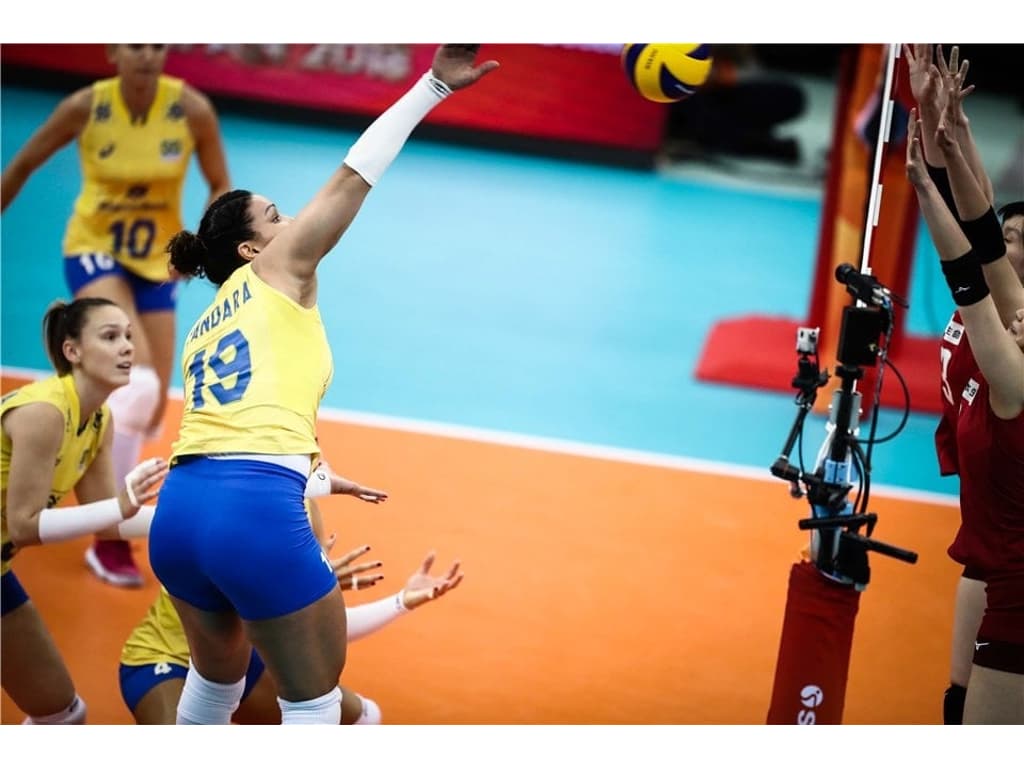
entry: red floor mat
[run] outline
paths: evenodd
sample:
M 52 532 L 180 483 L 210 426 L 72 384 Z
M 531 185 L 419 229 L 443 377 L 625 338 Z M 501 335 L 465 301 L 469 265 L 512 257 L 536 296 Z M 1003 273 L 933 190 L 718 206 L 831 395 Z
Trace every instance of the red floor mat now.
M 750 315 L 721 321 L 713 326 L 697 364 L 695 375 L 698 380 L 796 394 L 792 381 L 797 372 L 796 333 L 803 322 L 788 318 L 758 315 Z M 890 359 L 906 381 L 910 396 L 911 411 L 939 414 L 941 407 L 939 392 L 939 337 L 921 337 L 904 335 L 894 339 Z M 890 368 L 885 372 L 881 401 L 883 406 L 900 409 L 904 406 L 904 392 Z M 864 394 L 864 406 L 870 403 L 876 369 L 868 369 L 856 388 Z M 839 386 L 839 379 L 834 376 L 818 395 L 819 404 L 827 401 L 832 390 Z M 834 361 L 823 361 L 822 365 L 834 372 Z

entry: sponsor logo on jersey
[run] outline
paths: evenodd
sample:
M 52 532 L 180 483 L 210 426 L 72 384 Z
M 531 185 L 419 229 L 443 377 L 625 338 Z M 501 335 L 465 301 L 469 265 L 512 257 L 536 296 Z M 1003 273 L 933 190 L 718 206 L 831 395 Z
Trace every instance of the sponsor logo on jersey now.
M 183 152 L 182 142 L 179 140 L 162 140 L 160 146 L 160 155 L 163 160 L 176 160 L 180 158 Z
M 128 199 L 137 199 L 145 197 L 148 192 L 148 185 L 137 184 L 129 187 L 125 194 Z
M 964 331 L 964 326 L 954 320 L 950 320 L 949 324 L 946 327 L 943 337 L 944 341 L 956 346 L 960 344 Z
M 966 385 L 962 394 L 962 399 L 968 403 L 973 404 L 974 399 L 978 392 L 979 388 L 979 383 L 971 377 Z
M 166 114 L 166 119 L 169 121 L 179 121 L 185 117 L 185 112 L 180 102 L 176 101 L 169 105 Z
M 105 159 L 109 157 L 115 152 L 116 146 L 114 143 L 108 143 L 102 147 L 98 150 L 97 154 L 100 159 Z
M 106 122 L 110 120 L 112 116 L 112 112 L 111 103 L 105 101 L 97 103 L 94 110 L 94 120 L 97 122 Z

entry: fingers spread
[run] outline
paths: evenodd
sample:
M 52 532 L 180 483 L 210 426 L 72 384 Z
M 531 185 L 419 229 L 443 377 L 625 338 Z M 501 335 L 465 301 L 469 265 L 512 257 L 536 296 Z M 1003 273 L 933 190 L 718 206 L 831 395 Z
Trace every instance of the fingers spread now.
M 427 555 L 420 567 L 418 572 L 424 575 L 428 574 L 434 562 L 436 555 L 435 551 L 430 551 Z

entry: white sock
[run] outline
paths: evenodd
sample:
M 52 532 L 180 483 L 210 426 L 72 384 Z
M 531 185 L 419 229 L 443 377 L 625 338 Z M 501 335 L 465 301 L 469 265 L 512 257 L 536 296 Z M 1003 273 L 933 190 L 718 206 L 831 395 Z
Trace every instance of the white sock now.
M 209 724 L 216 725 L 228 725 L 234 712 L 238 707 L 245 685 L 245 677 L 235 683 L 223 684 L 206 680 L 195 668 L 190 660 L 189 667 L 184 686 L 177 708 L 176 724 L 195 725 Z
M 112 459 L 116 481 L 120 491 L 120 484 L 124 483 L 125 477 L 138 465 L 141 454 L 144 438 L 143 434 L 118 431 L 116 427 L 116 416 L 115 418 L 115 429 L 112 444 Z
M 342 693 L 340 689 L 336 687 L 327 693 L 315 699 L 294 702 L 285 700 L 278 697 L 278 702 L 281 709 L 283 725 L 298 724 L 315 725 L 319 724 L 330 725 L 338 725 L 341 721 L 341 707 Z
M 33 717 L 28 717 L 23 721 L 22 725 L 77 725 L 84 724 L 86 720 L 87 707 L 82 699 L 76 694 L 70 706 L 52 715 Z
M 361 694 L 359 695 L 363 709 L 359 718 L 355 721 L 354 725 L 380 725 L 382 721 L 381 711 L 376 702 Z

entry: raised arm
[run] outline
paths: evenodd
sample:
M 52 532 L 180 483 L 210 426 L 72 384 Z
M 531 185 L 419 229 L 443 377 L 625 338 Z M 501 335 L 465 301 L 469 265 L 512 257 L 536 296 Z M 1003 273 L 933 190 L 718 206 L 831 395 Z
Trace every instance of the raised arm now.
M 435 55 L 432 66 L 409 90 L 369 126 L 350 149 L 343 163 L 289 226 L 278 235 L 266 248 L 260 269 L 284 273 L 293 279 L 310 280 L 319 262 L 337 243 L 358 212 L 368 192 L 377 182 L 397 155 L 415 127 L 438 104 L 452 92 L 471 85 L 499 65 L 493 60 L 474 65 L 478 45 L 442 45 Z
M 963 107 L 964 96 L 973 91 L 973 86 L 958 97 L 954 110 L 947 110 L 948 99 L 942 110 L 947 126 L 953 125 L 958 143 L 970 169 L 990 205 L 994 203 L 994 192 L 992 183 L 981 159 L 979 151 L 970 128 L 970 121 Z M 937 47 L 937 67 L 941 81 L 941 90 L 947 95 L 956 82 L 962 85 L 965 81 L 969 66 L 969 61 L 965 59 L 959 64 L 959 46 L 952 46 L 948 66 L 944 60 L 942 45 Z
M 1005 257 L 1006 249 L 1001 226 L 982 185 L 963 151 L 960 132 L 956 130 L 955 123 L 962 111 L 962 100 L 974 87 L 962 88 L 967 61 L 959 72 L 951 78 L 946 100 L 946 106 L 936 131 L 936 142 L 945 159 L 951 189 L 963 231 L 974 253 L 982 265 L 986 281 L 1003 327 L 1007 327 L 1014 318 L 1017 310 L 1024 306 L 1024 286 L 1010 261 Z
M 1002 323 L 991 296 L 980 263 L 963 231 L 943 201 L 925 168 L 919 133 L 922 129 L 916 110 L 912 110 L 908 127 L 907 152 L 907 175 L 915 190 L 921 212 L 940 257 L 944 273 L 967 330 L 976 361 L 989 385 L 989 400 L 994 413 L 1002 419 L 1014 418 L 1024 410 L 1024 355 Z
M 935 132 L 944 107 L 945 92 L 943 88 L 939 69 L 933 63 L 933 44 L 902 44 L 903 55 L 908 64 L 909 80 L 913 97 L 917 103 L 919 118 L 923 126 L 921 138 L 924 157 L 928 165 L 934 168 L 943 168 L 946 164 L 935 142 Z
M 202 174 L 207 184 L 209 191 L 204 210 L 218 197 L 230 189 L 230 180 L 217 115 L 209 99 L 201 92 L 186 84 L 183 89 L 183 106 L 196 147 L 196 157 Z
M 0 182 L 0 211 L 5 210 L 15 198 L 31 174 L 61 148 L 77 137 L 88 121 L 91 108 L 92 87 L 86 87 L 63 99 L 47 119 L 18 151 L 4 170 Z

